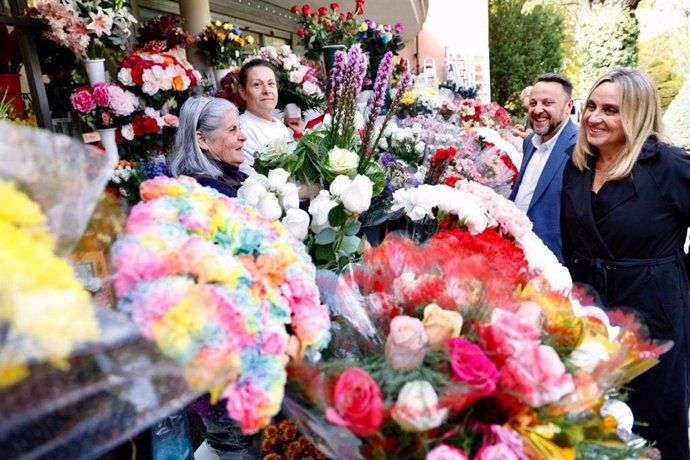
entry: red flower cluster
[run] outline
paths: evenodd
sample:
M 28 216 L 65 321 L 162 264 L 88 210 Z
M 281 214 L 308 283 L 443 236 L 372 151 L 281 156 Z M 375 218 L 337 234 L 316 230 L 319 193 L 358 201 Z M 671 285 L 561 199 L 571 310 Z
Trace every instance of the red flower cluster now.
M 442 175 L 451 159 L 453 159 L 457 154 L 457 149 L 452 146 L 448 148 L 439 148 L 429 159 L 429 168 L 425 177 L 425 183 L 430 184 L 435 184 L 439 183 Z
M 495 124 L 502 128 L 510 127 L 511 121 L 510 114 L 501 106 L 494 102 L 487 104 L 482 104 L 480 101 L 472 99 L 463 99 L 460 106 L 473 110 L 460 110 L 461 118 L 464 123 L 468 123 L 472 126 L 486 126 L 491 127 Z

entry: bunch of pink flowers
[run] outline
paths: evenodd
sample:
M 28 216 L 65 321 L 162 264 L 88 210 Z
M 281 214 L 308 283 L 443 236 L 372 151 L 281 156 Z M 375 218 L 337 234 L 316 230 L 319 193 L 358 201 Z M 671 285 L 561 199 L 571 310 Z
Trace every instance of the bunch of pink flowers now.
M 72 106 L 77 111 L 80 118 L 92 127 L 99 129 L 120 126 L 125 123 L 127 118 L 139 107 L 139 101 L 137 96 L 114 83 L 98 83 L 91 87 L 85 86 L 77 88 L 70 97 Z

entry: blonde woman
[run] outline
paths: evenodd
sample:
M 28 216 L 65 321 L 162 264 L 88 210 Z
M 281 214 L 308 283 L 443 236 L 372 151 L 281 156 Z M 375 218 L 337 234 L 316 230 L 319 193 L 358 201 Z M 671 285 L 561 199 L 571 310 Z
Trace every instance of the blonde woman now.
M 641 70 L 615 69 L 598 79 L 587 97 L 578 139 L 571 159 L 566 165 L 563 178 L 562 223 L 564 257 L 574 280 L 594 286 L 606 307 L 626 306 L 635 310 L 645 319 L 652 339 L 673 340 L 674 347 L 662 356 L 659 364 L 630 383 L 632 391 L 628 402 L 637 421 L 649 424 L 638 429 L 641 435 L 657 444 L 664 459 L 688 459 L 688 344 L 690 293 L 684 259 L 683 245 L 690 222 L 690 155 L 664 142 L 662 136 L 662 113 L 656 84 Z

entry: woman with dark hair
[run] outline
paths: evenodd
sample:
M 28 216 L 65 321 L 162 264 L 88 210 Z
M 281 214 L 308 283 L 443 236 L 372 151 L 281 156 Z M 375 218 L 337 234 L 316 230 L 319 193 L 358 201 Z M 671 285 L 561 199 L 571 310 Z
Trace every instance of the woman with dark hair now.
M 287 125 L 273 116 L 273 112 L 278 102 L 278 88 L 274 69 L 268 61 L 260 59 L 254 59 L 245 63 L 240 70 L 238 79 L 240 95 L 246 104 L 246 110 L 240 117 L 241 127 L 247 138 L 244 148 L 245 161 L 240 170 L 250 175 L 256 174 L 253 168 L 255 154 L 270 141 L 277 139 L 292 140 L 293 136 L 288 128 L 292 129 L 295 137 L 300 137 L 304 127 L 301 120 L 289 119 Z
M 235 105 L 225 99 L 204 97 L 191 97 L 180 107 L 179 126 L 175 141 L 174 151 L 170 159 L 169 169 L 172 176 L 188 175 L 195 178 L 201 185 L 209 186 L 230 197 L 235 197 L 238 189 L 246 177 L 239 169 L 244 160 L 243 149 L 246 137 L 240 129 L 239 112 Z
M 616 69 L 599 78 L 588 95 L 577 142 L 572 155 L 564 170 L 562 194 L 563 249 L 565 261 L 574 281 L 586 283 L 594 287 L 607 307 L 625 306 L 637 311 L 646 322 L 652 339 L 673 340 L 673 348 L 661 356 L 659 364 L 632 381 L 629 386 L 632 390 L 628 401 L 637 421 L 646 423 L 636 431 L 659 447 L 663 459 L 689 459 L 688 435 L 688 333 L 690 329 L 690 289 L 684 263 L 683 245 L 690 222 L 690 155 L 664 142 L 662 136 L 662 112 L 656 84 L 641 70 Z

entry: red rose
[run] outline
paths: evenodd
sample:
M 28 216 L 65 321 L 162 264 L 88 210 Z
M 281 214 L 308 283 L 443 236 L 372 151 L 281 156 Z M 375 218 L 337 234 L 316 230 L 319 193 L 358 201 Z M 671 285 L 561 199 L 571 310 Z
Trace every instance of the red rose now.
M 300 29 L 296 32 L 299 37 L 303 37 L 307 35 L 308 33 L 309 32 L 305 29 Z
M 140 115 L 136 115 L 132 121 L 132 123 L 131 121 L 132 127 L 135 137 L 139 137 L 145 134 L 145 133 L 143 125 L 143 117 Z
M 143 122 L 143 129 L 145 133 L 154 133 L 158 132 L 160 127 L 159 126 L 157 121 L 153 118 L 145 118 Z
M 332 424 L 346 427 L 356 435 L 364 437 L 376 433 L 383 423 L 384 415 L 384 404 L 382 392 L 377 384 L 366 371 L 355 367 L 346 370 L 341 374 L 335 384 L 333 395 L 334 408 L 326 408 L 326 419 Z
M 293 5 L 291 9 L 292 14 L 293 13 L 297 13 L 299 10 L 299 6 L 297 5 Z
M 344 21 L 346 16 L 345 15 L 344 13 L 340 13 L 339 15 L 339 19 L 342 21 Z
M 318 10 L 318 12 L 320 16 L 324 16 L 328 13 L 328 9 L 325 7 L 320 7 Z
M 346 18 L 347 16 L 348 21 L 349 20 L 353 19 L 353 14 L 352 12 L 348 12 Z
M 311 12 L 310 6 L 307 4 L 306 4 L 302 6 L 302 15 L 306 17 L 307 16 L 309 16 Z
M 339 9 L 339 4 L 337 3 L 331 3 L 330 6 L 331 10 L 336 11 Z

